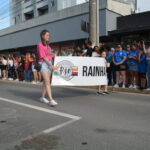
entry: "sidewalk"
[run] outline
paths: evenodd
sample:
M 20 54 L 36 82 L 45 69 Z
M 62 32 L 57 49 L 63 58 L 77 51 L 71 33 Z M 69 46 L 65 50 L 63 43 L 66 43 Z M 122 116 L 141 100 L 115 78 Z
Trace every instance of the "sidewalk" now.
M 109 91 L 116 92 L 121 92 L 132 93 L 145 94 L 150 94 L 150 91 L 146 90 L 133 89 L 129 88 L 115 88 L 111 86 L 109 86 L 108 89 Z M 87 86 L 89 87 L 79 87 L 82 88 L 95 89 L 96 91 L 97 87 L 98 86 L 92 86 L 94 87 Z
M 126 92 L 131 93 L 146 94 L 150 94 L 150 91 L 146 90 L 133 89 L 129 88 L 131 89 L 127 88 L 115 88 L 110 86 L 108 87 L 109 91 L 116 92 Z M 4 80 L 0 80 L 0 82 L 14 83 L 23 84 L 39 85 L 43 84 L 42 83 L 32 84 L 31 82 L 27 82 L 15 81 Z M 93 87 L 89 86 L 84 87 L 82 86 L 78 86 L 74 88 L 92 89 L 95 89 L 96 91 L 97 87 L 98 86 L 91 86 Z M 56 86 L 59 87 L 64 87 L 62 86 Z

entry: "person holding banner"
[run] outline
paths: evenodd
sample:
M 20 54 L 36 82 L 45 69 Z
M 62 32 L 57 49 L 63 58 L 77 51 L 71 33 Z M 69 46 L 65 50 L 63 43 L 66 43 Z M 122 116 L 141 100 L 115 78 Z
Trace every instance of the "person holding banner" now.
M 97 95 L 105 95 L 109 94 L 108 91 L 108 85 L 107 84 L 105 85 L 99 86 L 98 89 Z M 108 67 L 107 64 L 108 64 L 106 60 L 106 56 L 107 56 L 105 51 L 102 51 L 101 56 L 103 59 L 104 57 L 106 69 Z M 101 91 L 101 89 L 102 89 L 102 90 Z
M 41 41 L 39 44 L 38 42 L 37 49 L 39 59 L 39 63 L 38 67 L 41 73 L 43 79 L 43 83 L 41 95 L 40 101 L 44 103 L 49 104 L 51 106 L 56 106 L 58 104 L 52 97 L 51 87 L 50 82 L 51 74 L 53 70 L 52 59 L 54 55 L 52 52 L 52 50 L 50 46 L 49 47 L 49 43 L 50 35 L 48 30 L 43 30 L 40 35 L 41 39 Z M 47 93 L 48 99 L 45 98 L 45 96 Z

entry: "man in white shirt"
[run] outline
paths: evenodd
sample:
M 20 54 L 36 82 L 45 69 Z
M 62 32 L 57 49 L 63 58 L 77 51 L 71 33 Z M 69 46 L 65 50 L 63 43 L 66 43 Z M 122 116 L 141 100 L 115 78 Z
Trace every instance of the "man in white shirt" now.
M 14 67 L 13 56 L 9 55 L 7 60 L 8 66 L 8 78 L 9 80 L 13 80 L 14 72 Z

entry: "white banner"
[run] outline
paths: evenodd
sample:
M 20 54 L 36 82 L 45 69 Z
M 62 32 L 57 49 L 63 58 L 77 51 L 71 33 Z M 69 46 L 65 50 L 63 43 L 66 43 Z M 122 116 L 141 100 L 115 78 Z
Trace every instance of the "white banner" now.
M 55 58 L 54 67 L 55 68 L 53 74 L 52 81 L 52 85 L 56 85 L 75 86 L 88 86 L 103 85 L 107 85 L 107 77 L 105 60 L 103 58 L 95 57 L 77 57 L 63 56 L 61 57 L 57 57 Z

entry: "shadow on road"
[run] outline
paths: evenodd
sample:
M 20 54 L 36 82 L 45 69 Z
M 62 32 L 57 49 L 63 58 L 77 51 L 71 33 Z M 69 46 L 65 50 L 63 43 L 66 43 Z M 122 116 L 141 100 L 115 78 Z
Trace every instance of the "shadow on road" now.
M 53 97 L 57 99 L 62 98 L 74 97 L 78 97 L 91 95 L 95 94 L 91 91 L 87 91 L 80 89 L 66 88 L 54 87 L 53 89 L 52 87 Z M 37 86 L 34 90 L 32 87 L 28 87 L 23 89 L 21 88 L 17 88 L 17 87 L 14 89 L 8 89 L 7 91 L 12 94 L 18 98 L 21 97 L 19 98 L 24 98 L 29 99 L 34 101 L 38 101 L 40 96 L 40 88 L 37 88 Z
M 131 135 L 141 135 L 139 136 L 143 135 L 146 136 L 144 135 L 149 136 L 150 136 L 150 133 L 141 131 L 134 131 L 123 129 L 108 129 L 102 128 L 98 128 L 94 130 L 96 133 L 103 134 L 116 134 Z

